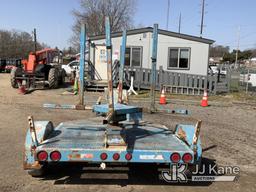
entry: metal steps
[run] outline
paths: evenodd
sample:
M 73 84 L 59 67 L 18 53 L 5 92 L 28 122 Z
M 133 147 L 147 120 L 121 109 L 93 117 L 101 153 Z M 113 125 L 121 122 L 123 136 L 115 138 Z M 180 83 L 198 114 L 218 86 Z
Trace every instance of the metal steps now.
M 101 80 L 102 81 L 95 80 L 91 80 L 93 81 L 89 81 L 88 84 L 85 89 L 87 91 L 102 92 L 103 92 L 106 87 L 108 87 L 107 81 Z

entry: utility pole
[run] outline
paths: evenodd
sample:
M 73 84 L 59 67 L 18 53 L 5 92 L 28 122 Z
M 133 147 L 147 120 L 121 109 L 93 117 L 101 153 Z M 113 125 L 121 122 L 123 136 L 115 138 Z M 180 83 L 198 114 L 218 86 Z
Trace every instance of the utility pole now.
M 180 33 L 181 29 L 181 14 L 180 12 L 179 18 L 179 22 L 178 33 Z
M 236 55 L 235 62 L 235 66 L 237 66 L 238 63 L 238 69 L 240 68 L 240 63 L 239 65 L 238 62 L 238 54 L 240 42 L 240 25 L 238 26 L 237 39 L 238 37 L 237 42 L 237 46 Z
M 169 16 L 170 4 L 170 0 L 166 0 L 168 1 L 167 10 L 167 17 L 166 30 L 168 30 L 169 22 Z
M 201 17 L 200 33 L 200 37 L 202 37 L 204 24 L 204 19 L 205 9 L 204 11 L 205 7 L 205 0 L 202 0 L 202 4 Z
M 34 52 L 38 51 L 37 50 L 37 40 L 36 29 L 35 27 L 33 32 L 34 40 Z

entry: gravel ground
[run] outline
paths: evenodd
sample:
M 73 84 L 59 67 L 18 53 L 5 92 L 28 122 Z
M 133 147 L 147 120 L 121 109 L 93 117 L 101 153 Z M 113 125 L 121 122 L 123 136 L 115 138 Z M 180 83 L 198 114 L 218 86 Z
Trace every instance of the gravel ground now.
M 33 178 L 26 173 L 22 168 L 22 154 L 24 146 L 25 134 L 27 130 L 27 116 L 32 114 L 36 120 L 50 120 L 56 125 L 63 121 L 75 120 L 93 118 L 95 115 L 90 111 L 58 110 L 50 110 L 42 108 L 43 103 L 74 104 L 78 102 L 78 96 L 61 95 L 65 89 L 49 90 L 38 90 L 26 95 L 18 95 L 17 90 L 10 88 L 9 74 L 0 74 L 0 111 L 1 115 L 0 126 L 0 192 L 15 191 L 27 192 L 36 190 L 41 192 L 56 191 L 119 191 L 191 191 L 256 191 L 256 165 L 255 161 L 256 147 L 256 112 L 255 107 L 248 105 L 226 105 L 221 103 L 217 106 L 211 106 L 207 108 L 203 108 L 194 104 L 187 104 L 172 102 L 164 107 L 169 109 L 182 108 L 188 109 L 191 113 L 191 115 L 186 116 L 163 113 L 152 114 L 144 113 L 144 120 L 156 123 L 160 123 L 174 129 L 175 125 L 179 123 L 196 123 L 197 118 L 203 121 L 201 132 L 202 145 L 204 150 L 203 155 L 205 161 L 219 165 L 225 165 L 240 166 L 241 172 L 238 181 L 234 182 L 197 183 L 177 184 L 166 184 L 158 180 L 154 167 L 142 166 L 133 168 L 128 174 L 124 174 L 91 172 L 80 166 L 66 166 L 53 168 L 49 176 L 42 178 Z M 86 100 L 89 105 L 95 102 L 100 93 L 86 93 Z M 131 102 L 140 106 L 146 107 L 150 104 L 144 99 Z

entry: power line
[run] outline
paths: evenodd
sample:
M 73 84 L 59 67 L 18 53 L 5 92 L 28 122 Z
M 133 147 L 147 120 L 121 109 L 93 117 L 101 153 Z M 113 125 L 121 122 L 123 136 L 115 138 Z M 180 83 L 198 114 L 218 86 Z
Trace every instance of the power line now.
M 188 16 L 185 15 L 184 17 L 184 13 L 182 18 L 183 22 L 182 22 L 184 26 L 184 22 L 185 24 L 192 20 L 196 17 L 198 17 L 198 14 L 193 14 L 192 16 L 188 15 L 190 16 L 186 15 Z M 191 8 L 190 6 L 190 10 L 197 10 L 198 8 L 198 4 L 194 4 Z
M 244 39 L 251 36 L 256 35 L 256 34 L 255 30 L 254 32 L 250 32 L 242 36 L 240 36 L 240 42 L 242 38 L 243 39 Z M 237 38 L 236 40 L 234 40 L 226 42 L 219 43 L 219 44 L 228 45 L 232 44 L 233 45 L 237 42 Z M 241 28 L 241 27 L 239 24 L 240 28 Z M 236 43 L 235 47 L 237 45 Z M 241 29 L 240 32 L 241 34 Z

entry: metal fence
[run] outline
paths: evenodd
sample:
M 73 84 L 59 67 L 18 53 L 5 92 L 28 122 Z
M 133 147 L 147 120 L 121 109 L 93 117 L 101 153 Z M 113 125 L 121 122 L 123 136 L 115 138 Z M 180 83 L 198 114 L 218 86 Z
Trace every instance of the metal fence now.
M 226 82 L 218 82 L 218 76 L 217 74 L 205 76 L 201 75 L 197 75 L 189 74 L 164 71 L 161 65 L 159 69 L 156 73 L 156 90 L 160 90 L 162 87 L 166 89 L 166 91 L 172 93 L 176 94 L 199 95 L 203 94 L 204 90 L 207 90 L 211 94 L 215 94 L 219 91 L 228 91 L 228 86 Z M 138 89 L 150 89 L 151 83 L 151 69 L 141 68 L 129 67 L 125 67 L 124 73 L 126 78 L 126 83 L 129 84 L 130 78 L 132 74 L 134 77 L 134 87 Z
M 247 93 L 251 92 L 252 93 L 256 93 L 256 68 L 245 68 L 241 69 L 239 74 L 240 74 L 239 79 L 239 89 L 241 92 L 241 90 L 246 92 Z
M 215 94 L 240 91 L 252 92 L 256 93 L 256 69 L 239 69 L 239 70 L 231 65 L 218 65 L 219 71 L 218 73 L 208 74 L 207 76 L 191 74 L 172 72 L 163 70 L 162 65 L 156 72 L 156 90 L 160 90 L 164 87 L 167 92 L 175 94 L 198 95 L 202 95 L 205 89 L 210 94 L 216 95 Z M 151 69 L 144 68 L 130 67 L 124 67 L 124 78 L 125 76 L 124 84 L 130 87 L 131 76 L 134 76 L 134 87 L 138 89 L 150 89 L 151 85 Z M 117 62 L 114 66 L 113 74 L 114 80 L 114 84 L 117 85 L 119 76 L 119 65 Z

